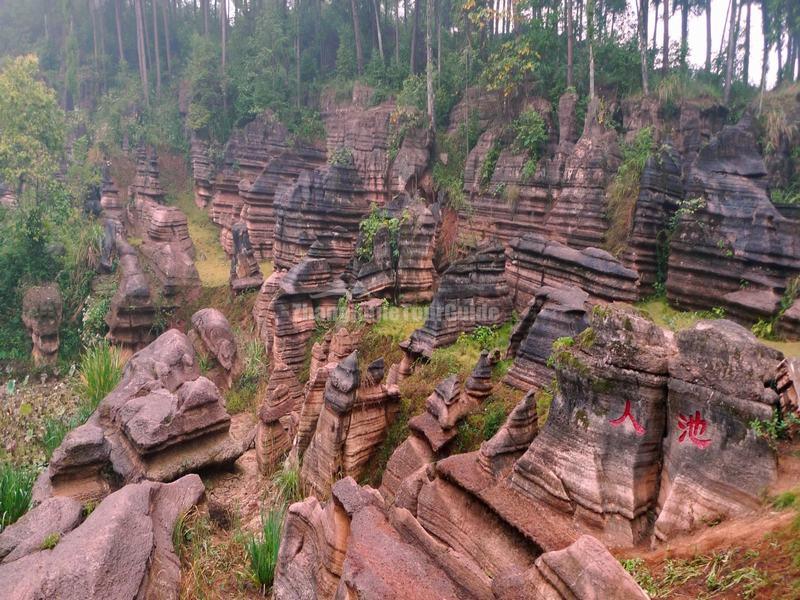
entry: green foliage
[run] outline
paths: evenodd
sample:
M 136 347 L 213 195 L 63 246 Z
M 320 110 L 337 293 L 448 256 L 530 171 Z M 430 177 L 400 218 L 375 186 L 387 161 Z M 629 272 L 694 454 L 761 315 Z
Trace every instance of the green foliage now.
M 770 190 L 770 197 L 773 203 L 777 205 L 796 205 L 800 204 L 800 183 L 794 182 L 785 188 L 774 188 Z
M 393 263 L 396 265 L 399 259 L 399 239 L 400 227 L 408 218 L 407 213 L 400 217 L 391 217 L 387 211 L 373 204 L 369 215 L 359 225 L 360 234 L 359 245 L 356 250 L 356 255 L 359 260 L 366 262 L 372 260 L 375 235 L 382 229 L 388 230 Z
M 114 389 L 121 379 L 123 366 L 123 360 L 118 350 L 104 341 L 87 348 L 81 358 L 80 367 L 80 389 L 89 414 L 95 410 L 103 398 Z
M 490 350 L 499 346 L 501 339 L 503 336 L 500 330 L 500 327 L 479 325 L 469 334 L 469 338 L 476 343 L 477 343 L 481 350 Z
M 456 132 L 450 136 L 440 131 L 436 138 L 438 147 L 437 159 L 432 170 L 432 174 L 435 190 L 444 196 L 444 200 L 456 211 L 467 208 L 467 200 L 463 187 L 464 167 L 468 153 L 476 145 L 480 133 L 479 124 L 476 116 L 473 112 L 468 121 L 460 124 Z M 446 160 L 441 160 L 443 155 Z
M 785 439 L 789 439 L 797 430 L 800 425 L 800 417 L 791 412 L 783 414 L 777 409 L 773 412 L 773 417 L 769 420 L 753 420 L 749 423 L 749 427 L 754 431 L 757 436 L 766 439 L 772 444 Z
M 0 463 L 0 533 L 7 526 L 17 521 L 28 509 L 30 505 L 33 485 L 35 478 L 35 474 L 32 470 L 22 467 L 16 467 L 7 463 Z
M 549 368 L 559 367 L 567 363 L 572 355 L 571 350 L 574 345 L 575 347 L 575 339 L 572 337 L 566 336 L 557 338 L 552 345 L 551 353 L 546 363 Z
M 47 535 L 42 542 L 40 546 L 40 550 L 51 550 L 56 547 L 59 542 L 61 538 L 60 533 L 54 532 Z
M 42 438 L 42 444 L 44 447 L 47 459 L 49 460 L 54 450 L 61 445 L 64 438 L 72 429 L 80 424 L 73 420 L 64 420 L 63 418 L 49 417 L 45 421 L 45 432 Z
M 346 167 L 354 165 L 354 160 L 352 150 L 344 146 L 341 146 L 332 151 L 328 161 L 330 165 Z
M 288 505 L 302 500 L 306 495 L 304 491 L 300 473 L 300 464 L 287 460 L 281 469 L 274 474 L 272 481 L 276 488 L 284 504 Z
M 499 138 L 493 144 L 487 153 L 481 166 L 479 181 L 482 188 L 485 189 L 490 183 L 494 173 L 496 165 L 502 150 L 502 148 Z
M 522 84 L 531 77 L 537 67 L 539 56 L 525 38 L 517 37 L 512 40 L 503 43 L 488 63 L 483 75 L 484 84 L 491 91 L 499 91 L 504 98 L 510 98 L 520 91 Z
M 398 106 L 412 108 L 421 111 L 425 111 L 427 102 L 426 91 L 426 79 L 424 74 L 410 75 L 403 82 L 402 87 L 397 96 L 397 102 Z
M 400 106 L 391 114 L 390 122 L 389 157 L 390 161 L 394 161 L 398 153 L 407 133 L 413 129 L 419 128 L 424 126 L 425 122 L 423 113 L 415 109 L 410 109 Z
M 784 510 L 790 508 L 798 508 L 798 493 L 795 491 L 786 491 L 775 496 L 770 502 L 773 508 L 777 510 Z
M 260 536 L 251 536 L 246 545 L 246 550 L 249 557 L 251 570 L 254 581 L 259 585 L 264 593 L 272 584 L 280 546 L 282 527 L 286 508 L 280 507 L 261 515 L 262 526 Z
M 523 178 L 527 180 L 532 178 L 541 155 L 549 138 L 546 123 L 542 116 L 535 109 L 526 109 L 510 126 L 514 134 L 513 146 L 516 151 L 527 153 L 528 157 L 523 169 Z
M 631 227 L 639 192 L 639 186 L 643 170 L 648 159 L 652 153 L 654 144 L 652 128 L 646 127 L 639 130 L 631 142 L 622 144 L 622 161 L 616 174 L 607 191 L 607 216 L 609 223 L 609 227 L 606 233 L 606 247 L 612 253 L 617 254 L 623 250 Z
M 16 188 L 24 181 L 38 185 L 49 181 L 56 172 L 63 152 L 65 126 L 63 113 L 59 107 L 55 92 L 42 81 L 37 57 L 31 55 L 17 57 L 5 63 L 0 72 L 0 122 L 2 129 L 0 140 L 0 181 L 5 181 Z

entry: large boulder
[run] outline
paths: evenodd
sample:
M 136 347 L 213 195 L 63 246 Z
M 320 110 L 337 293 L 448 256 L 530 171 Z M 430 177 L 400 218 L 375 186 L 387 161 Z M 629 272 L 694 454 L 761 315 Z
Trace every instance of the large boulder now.
M 198 475 L 188 475 L 170 484 L 144 482 L 125 486 L 102 501 L 80 526 L 69 531 L 55 523 L 50 524 L 51 533 L 63 533 L 54 539 L 55 547 L 31 552 L 0 565 L 0 598 L 11 600 L 33 600 L 39 598 L 57 598 L 65 600 L 101 600 L 139 598 L 177 599 L 180 594 L 180 564 L 173 547 L 173 530 L 177 519 L 201 499 L 205 488 Z M 30 519 L 42 520 L 53 516 L 51 504 L 46 503 L 32 511 Z

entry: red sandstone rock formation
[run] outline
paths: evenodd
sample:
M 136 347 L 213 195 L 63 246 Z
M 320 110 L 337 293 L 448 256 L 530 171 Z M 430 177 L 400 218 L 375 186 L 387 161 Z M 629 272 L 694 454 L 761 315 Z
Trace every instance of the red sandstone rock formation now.
M 195 351 L 186 335 L 172 329 L 129 359 L 118 386 L 101 403 L 87 423 L 71 431 L 54 453 L 47 469 L 39 476 L 34 491 L 35 502 L 39 502 L 51 496 L 67 496 L 83 500 L 98 500 L 120 485 L 147 479 L 155 481 L 170 481 L 187 473 L 206 467 L 232 464 L 252 442 L 252 435 L 236 440 L 229 432 L 230 418 L 217 388 L 211 381 L 200 375 Z
M 22 306 L 22 320 L 31 338 L 33 346 L 32 355 L 34 362 L 37 366 L 51 364 L 56 361 L 60 342 L 59 337 L 59 331 L 62 315 L 62 298 L 58 285 L 54 284 L 31 287 L 24 294 Z
M 236 223 L 232 229 L 233 245 L 234 251 L 231 259 L 230 280 L 230 286 L 234 293 L 238 293 L 260 288 L 263 283 L 263 277 L 250 242 L 246 225 L 242 223 Z
M 200 208 L 206 208 L 210 204 L 213 194 L 213 175 L 214 167 L 209 156 L 209 142 L 196 133 L 192 131 L 190 145 L 190 156 L 191 166 L 194 184 L 194 195 L 195 204 Z
M 135 351 L 144 347 L 154 339 L 153 326 L 156 316 L 149 282 L 139 262 L 138 252 L 118 234 L 115 243 L 119 259 L 120 280 L 105 319 L 109 329 L 107 337 L 111 343 Z

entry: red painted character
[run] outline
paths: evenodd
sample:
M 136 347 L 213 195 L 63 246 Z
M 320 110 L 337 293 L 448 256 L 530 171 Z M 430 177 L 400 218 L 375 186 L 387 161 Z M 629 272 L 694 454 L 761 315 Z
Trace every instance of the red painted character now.
M 679 420 L 678 425 L 682 432 L 679 437 L 678 441 L 682 443 L 688 434 L 689 440 L 699 448 L 704 449 L 708 447 L 711 443 L 712 439 L 702 439 L 698 436 L 705 434 L 707 427 L 707 421 L 702 418 L 699 410 L 692 416 L 687 418 L 684 414 L 679 414 Z
M 608 421 L 615 427 L 620 425 L 628 418 L 629 418 L 637 435 L 641 436 L 645 434 L 646 430 L 638 423 L 632 414 L 630 400 L 626 400 L 625 408 L 623 414 L 619 418 Z

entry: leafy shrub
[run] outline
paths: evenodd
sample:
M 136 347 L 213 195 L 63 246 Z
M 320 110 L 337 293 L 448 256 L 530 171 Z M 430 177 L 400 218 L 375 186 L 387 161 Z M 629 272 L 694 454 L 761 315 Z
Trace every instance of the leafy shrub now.
M 426 109 L 427 96 L 426 95 L 426 79 L 422 73 L 417 75 L 410 75 L 403 81 L 402 88 L 397 95 L 397 104 L 400 106 L 410 107 L 421 111 Z
M 0 463 L 0 531 L 9 525 L 17 521 L 28 509 L 30 505 L 35 474 L 32 470 L 11 465 L 7 463 Z
M 254 580 L 261 588 L 264 594 L 274 581 L 274 573 L 277 562 L 285 508 L 281 507 L 270 511 L 265 515 L 261 515 L 262 528 L 259 536 L 251 536 L 246 545 L 246 550 L 249 558 L 252 575 Z
M 502 149 L 499 139 L 497 139 L 487 153 L 481 166 L 480 175 L 480 185 L 484 190 L 489 184 L 493 176 L 497 162 L 501 153 Z
M 528 159 L 523 168 L 523 178 L 527 180 L 532 178 L 535 173 L 538 161 L 548 140 L 547 126 L 542 116 L 535 109 L 529 109 L 522 112 L 518 118 L 510 125 L 515 136 L 513 146 L 516 151 L 527 153 Z
M 122 375 L 123 361 L 119 351 L 104 341 L 88 348 L 81 357 L 80 370 L 80 389 L 84 397 L 84 405 L 81 410 L 88 410 L 90 414 L 95 410 L 102 399 L 116 387 Z
M 355 253 L 359 259 L 366 262 L 372 259 L 374 242 L 375 237 L 380 230 L 384 228 L 388 230 L 393 262 L 396 264 L 399 259 L 399 234 L 401 225 L 408 217 L 407 213 L 400 217 L 391 217 L 387 211 L 373 204 L 369 215 L 359 224 L 360 234 L 360 241 Z
M 771 444 L 781 440 L 788 439 L 797 427 L 800 426 L 800 418 L 793 413 L 789 412 L 784 415 L 780 411 L 776 409 L 773 414 L 772 419 L 763 421 L 758 419 L 754 420 L 749 423 L 750 428 L 755 432 L 757 436 L 767 439 Z

